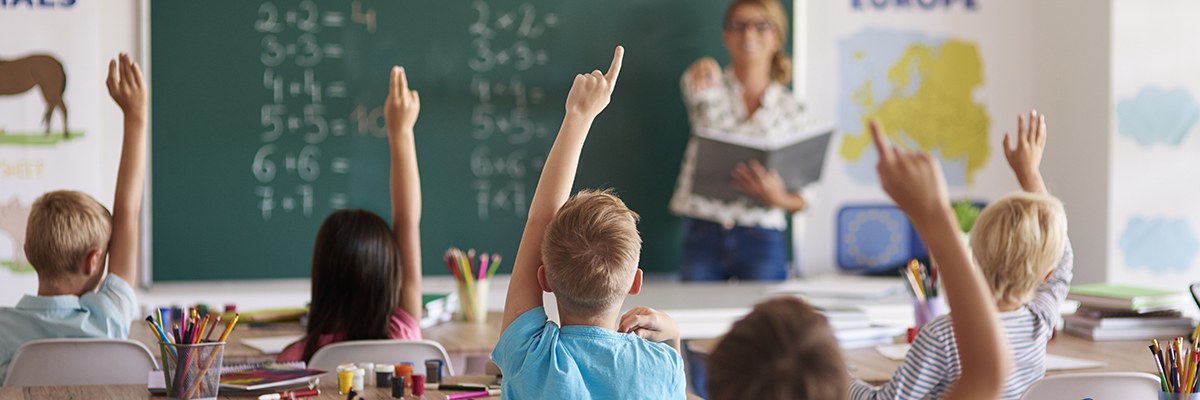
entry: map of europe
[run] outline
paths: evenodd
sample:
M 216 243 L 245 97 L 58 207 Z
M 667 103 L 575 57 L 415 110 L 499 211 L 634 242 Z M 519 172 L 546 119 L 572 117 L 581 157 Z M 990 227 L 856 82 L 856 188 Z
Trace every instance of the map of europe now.
M 867 29 L 839 40 L 839 69 L 841 74 L 838 123 L 845 136 L 839 151 L 853 180 L 866 184 L 878 182 L 875 167 L 878 157 L 872 145 L 867 123 L 872 117 L 880 120 L 894 143 L 909 150 L 922 151 L 935 156 L 941 161 L 949 185 L 958 186 L 973 184 L 975 173 L 986 164 L 990 153 L 988 132 L 991 123 L 984 106 L 975 100 L 973 92 L 984 83 L 982 63 L 977 44 L 953 38 L 934 38 L 921 33 Z

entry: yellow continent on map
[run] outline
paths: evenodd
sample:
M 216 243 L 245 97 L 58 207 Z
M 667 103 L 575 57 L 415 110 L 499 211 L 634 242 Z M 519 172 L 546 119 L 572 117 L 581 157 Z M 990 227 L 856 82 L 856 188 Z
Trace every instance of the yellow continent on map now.
M 864 111 L 862 129 L 858 132 L 846 131 L 840 153 L 846 161 L 857 161 L 871 143 L 867 122 L 872 118 L 879 118 L 894 143 L 907 149 L 928 152 L 938 150 L 943 160 L 965 160 L 967 185 L 973 183 L 975 171 L 984 166 L 989 155 L 988 136 L 989 119 L 983 106 L 972 99 L 973 89 L 983 83 L 982 66 L 977 47 L 971 43 L 952 39 L 936 49 L 924 44 L 912 44 L 898 62 L 889 69 L 887 76 L 893 93 L 877 105 L 872 92 L 872 82 L 867 80 L 852 94 L 852 100 L 860 105 Z M 914 71 L 921 80 L 910 96 L 903 91 L 911 86 Z

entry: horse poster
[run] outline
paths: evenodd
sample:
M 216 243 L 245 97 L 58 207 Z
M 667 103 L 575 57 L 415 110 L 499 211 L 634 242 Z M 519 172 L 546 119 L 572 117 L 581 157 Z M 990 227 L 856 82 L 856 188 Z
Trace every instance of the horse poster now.
M 13 305 L 23 293 L 32 292 L 38 285 L 23 251 L 26 222 L 31 205 L 44 192 L 63 189 L 83 191 L 111 208 L 113 187 L 102 189 L 101 178 L 114 180 L 118 154 L 104 154 L 109 147 L 119 154 L 119 146 L 102 147 L 105 143 L 120 142 L 121 131 L 102 132 L 101 115 L 114 114 L 105 118 L 119 126 L 120 110 L 108 99 L 104 83 L 108 59 L 100 51 L 100 2 L 83 0 L 0 0 L 0 259 L 1 305 Z M 113 171 L 102 171 L 109 165 Z

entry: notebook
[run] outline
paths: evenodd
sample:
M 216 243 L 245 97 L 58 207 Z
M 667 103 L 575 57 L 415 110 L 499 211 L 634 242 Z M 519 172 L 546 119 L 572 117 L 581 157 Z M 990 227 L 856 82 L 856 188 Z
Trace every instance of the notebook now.
M 243 390 L 254 390 L 303 383 L 307 383 L 308 381 L 325 373 L 326 371 L 307 369 L 295 363 L 281 364 L 273 364 L 240 366 L 223 368 L 220 380 L 222 388 L 229 388 Z

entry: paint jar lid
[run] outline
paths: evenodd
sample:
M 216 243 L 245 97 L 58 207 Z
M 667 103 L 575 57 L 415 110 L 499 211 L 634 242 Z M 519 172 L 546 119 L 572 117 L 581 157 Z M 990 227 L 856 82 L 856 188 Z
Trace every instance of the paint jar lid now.
M 378 372 L 394 372 L 394 366 L 391 364 L 375 364 L 375 371 Z
M 410 374 L 413 370 L 413 368 L 414 368 L 412 364 L 402 364 L 396 365 L 395 368 L 396 373 L 409 372 Z
M 356 376 L 364 376 L 365 374 L 365 370 L 361 368 L 357 368 L 353 370 L 353 375 Z
M 350 371 L 356 368 L 352 365 L 341 364 L 343 365 L 338 365 L 336 370 L 339 372 L 344 371 Z

